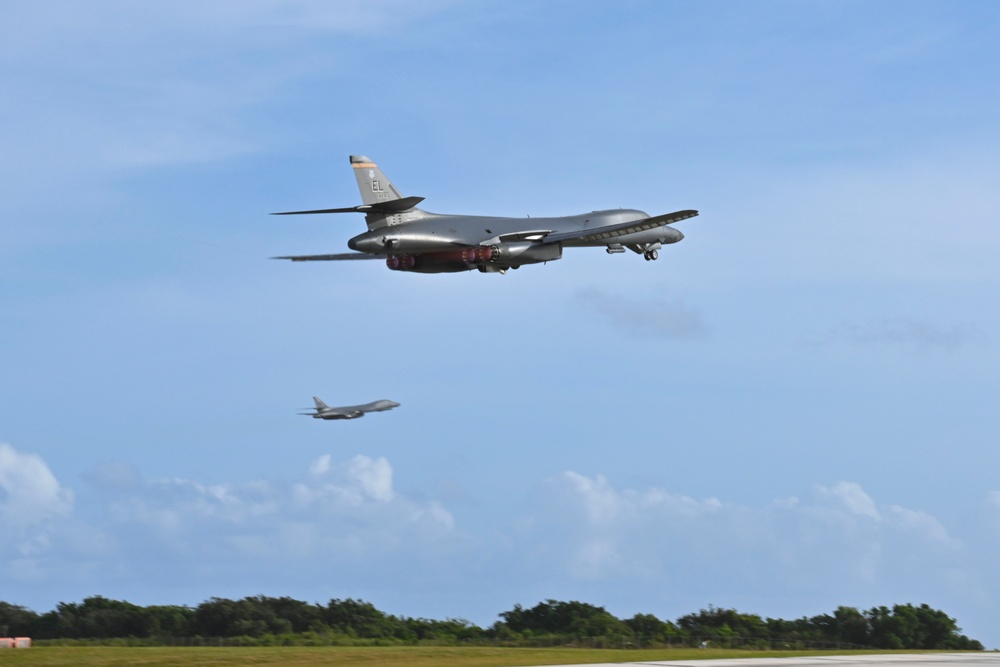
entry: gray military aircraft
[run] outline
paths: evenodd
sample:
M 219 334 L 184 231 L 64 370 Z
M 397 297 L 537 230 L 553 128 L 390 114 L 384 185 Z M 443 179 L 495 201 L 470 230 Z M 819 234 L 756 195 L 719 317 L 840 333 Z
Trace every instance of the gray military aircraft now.
M 346 245 L 356 252 L 348 253 L 274 257 L 296 261 L 383 259 L 391 270 L 427 273 L 457 272 L 475 269 L 485 273 L 506 273 L 508 269 L 561 259 L 563 247 L 604 246 L 609 254 L 624 253 L 626 248 L 643 255 L 646 260 L 656 260 L 661 246 L 682 241 L 683 233 L 667 225 L 699 215 L 695 209 L 654 216 L 632 209 L 607 210 L 572 216 L 543 218 L 513 218 L 436 214 L 416 208 L 424 197 L 404 197 L 372 160 L 364 156 L 349 156 L 364 203 L 355 207 L 283 212 L 274 215 L 295 215 L 358 212 L 365 213 L 368 231 L 350 239 Z
M 401 404 L 390 400 L 380 400 L 360 405 L 336 407 L 329 406 L 318 397 L 313 396 L 315 408 L 308 408 L 316 411 L 314 412 L 300 413 L 314 418 L 328 420 L 353 419 L 362 417 L 369 412 L 380 412 L 390 410 Z

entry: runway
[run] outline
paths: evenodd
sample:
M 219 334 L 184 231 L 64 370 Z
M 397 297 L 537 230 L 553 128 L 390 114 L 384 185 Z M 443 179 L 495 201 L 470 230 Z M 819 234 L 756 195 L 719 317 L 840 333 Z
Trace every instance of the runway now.
M 883 654 L 871 655 L 840 655 L 776 658 L 771 657 L 765 658 L 665 661 L 651 661 L 612 663 L 594 663 L 587 665 L 562 665 L 557 667 L 1000 667 L 1000 652 L 968 652 L 962 653 Z

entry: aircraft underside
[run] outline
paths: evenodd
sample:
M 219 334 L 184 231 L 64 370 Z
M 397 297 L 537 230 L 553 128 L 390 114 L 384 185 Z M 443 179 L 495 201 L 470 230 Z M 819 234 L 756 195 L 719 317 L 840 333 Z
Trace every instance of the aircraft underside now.
M 476 269 L 484 273 L 504 273 L 510 269 L 516 269 L 523 265 L 541 263 L 562 259 L 562 244 L 527 243 L 506 243 L 489 246 L 473 246 L 457 249 L 416 253 L 397 253 L 387 255 L 386 264 L 390 270 L 429 273 L 461 272 Z M 624 253 L 627 248 L 638 254 L 642 254 L 647 261 L 657 260 L 662 243 L 655 241 L 646 243 L 610 244 L 605 247 L 608 254 Z
M 539 244 L 527 242 L 505 243 L 489 246 L 476 246 L 457 249 L 409 254 L 390 254 L 385 262 L 390 270 L 429 273 L 458 272 L 476 269 L 484 273 L 495 272 L 503 273 L 512 268 L 516 269 L 525 264 L 531 264 L 557 260 L 562 257 L 562 244 Z

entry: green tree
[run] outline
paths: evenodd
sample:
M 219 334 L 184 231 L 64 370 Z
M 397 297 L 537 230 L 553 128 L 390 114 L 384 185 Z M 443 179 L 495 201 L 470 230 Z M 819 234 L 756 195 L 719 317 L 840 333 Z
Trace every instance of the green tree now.
M 870 644 L 870 631 L 868 619 L 856 608 L 841 606 L 834 612 L 834 625 L 835 631 L 834 638 L 838 641 L 864 646 Z
M 660 640 L 665 639 L 672 624 L 662 621 L 652 614 L 635 614 L 632 618 L 624 620 L 624 623 L 630 630 L 633 636 Z
M 83 599 L 82 603 L 58 603 L 57 608 L 57 629 L 60 637 L 75 638 L 123 638 L 130 637 L 145 638 L 150 636 L 150 621 L 144 608 L 124 601 L 111 600 L 102 596 L 94 596 Z
M 549 599 L 528 610 L 516 604 L 514 609 L 500 614 L 504 622 L 512 631 L 524 635 L 537 634 L 560 635 L 571 635 L 583 637 L 590 637 L 622 635 L 632 635 L 628 626 L 601 607 L 575 601 L 563 602 Z
M 268 626 L 269 631 L 276 635 L 282 632 L 306 632 L 323 617 L 323 607 L 286 597 L 275 598 L 273 597 L 257 596 L 245 599 L 254 606 L 256 613 L 256 618 L 265 622 Z
M 193 628 L 193 633 L 198 636 L 219 637 L 230 636 L 232 628 L 240 616 L 240 612 L 235 601 L 227 599 L 213 597 L 197 606 L 195 610 Z
M 689 614 L 678 619 L 677 625 L 691 636 L 737 636 L 749 638 L 766 638 L 770 636 L 768 625 L 760 616 L 751 614 L 742 614 L 734 609 L 717 608 L 710 605 L 707 609 L 703 609 L 697 614 Z
M 377 609 L 370 603 L 359 600 L 348 599 L 344 600 L 332 599 L 322 611 L 322 620 L 330 627 L 344 634 L 365 638 L 381 638 L 397 636 L 405 633 L 405 629 L 397 619 L 391 618 Z
M 191 607 L 166 605 L 164 606 L 150 606 L 145 608 L 148 621 L 149 637 L 173 638 L 193 636 L 192 628 L 195 612 Z
M 32 636 L 36 629 L 39 619 L 39 615 L 33 611 L 21 606 L 0 601 L 0 630 L 5 630 L 7 636 Z

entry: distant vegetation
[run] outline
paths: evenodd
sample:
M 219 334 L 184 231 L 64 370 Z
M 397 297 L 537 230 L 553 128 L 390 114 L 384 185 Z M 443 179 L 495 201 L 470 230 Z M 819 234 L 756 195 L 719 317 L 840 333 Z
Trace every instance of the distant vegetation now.
M 818 647 L 842 648 L 983 650 L 982 644 L 961 634 L 955 620 L 927 605 L 898 605 L 861 611 L 842 606 L 832 613 L 789 621 L 713 607 L 680 617 L 676 622 L 663 621 L 648 613 L 620 620 L 602 608 L 585 603 L 548 600 L 528 609 L 519 605 L 498 615 L 502 619 L 485 629 L 463 620 L 435 620 L 392 616 L 361 600 L 331 600 L 325 606 L 284 597 L 255 596 L 237 600 L 213 598 L 196 606 L 141 606 L 97 596 L 75 603 L 60 603 L 55 610 L 40 614 L 18 605 L 0 601 L 0 627 L 9 636 L 29 636 L 36 640 L 141 644 L 314 645 L 484 644 L 519 646 L 569 645 L 611 648 L 673 646 L 702 646 L 771 649 Z

